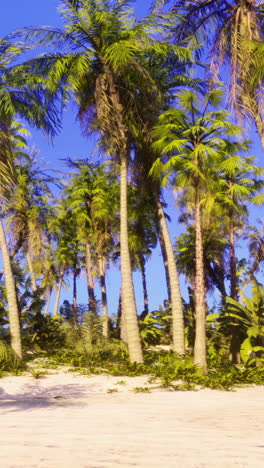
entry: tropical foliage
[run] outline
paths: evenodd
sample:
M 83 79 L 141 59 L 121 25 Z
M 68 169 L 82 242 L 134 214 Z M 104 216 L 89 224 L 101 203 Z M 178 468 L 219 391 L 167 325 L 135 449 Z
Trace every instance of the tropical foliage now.
M 264 130 L 262 110 L 263 50 L 263 2 L 210 0 L 149 2 L 149 16 L 138 19 L 129 0 L 61 0 L 59 9 L 63 25 L 62 29 L 51 27 L 21 28 L 0 40 L 0 239 L 3 269 L 0 275 L 0 372 L 21 370 L 30 353 L 48 356 L 49 363 L 66 362 L 86 373 L 104 371 L 117 374 L 149 373 L 171 389 L 189 389 L 196 385 L 225 388 L 244 382 L 263 383 L 264 319 L 261 269 L 264 257 L 262 220 L 256 223 L 256 206 L 260 211 L 263 201 L 263 171 L 253 154 L 246 121 L 253 118 L 263 146 Z M 54 137 L 62 125 L 62 113 L 70 106 L 74 109 L 83 134 L 93 148 L 82 158 L 77 147 L 74 155 L 58 155 L 62 160 L 58 171 L 48 171 L 37 150 L 30 148 L 27 123 Z M 158 305 L 154 303 L 152 281 L 156 277 L 156 288 L 162 275 L 168 288 Z M 228 65 L 229 75 L 225 84 L 218 81 L 223 65 Z M 155 257 L 160 247 L 165 270 L 155 266 Z M 115 279 L 120 268 L 121 281 Z M 225 102 L 233 112 L 227 112 Z M 180 378 L 184 384 L 174 384 Z

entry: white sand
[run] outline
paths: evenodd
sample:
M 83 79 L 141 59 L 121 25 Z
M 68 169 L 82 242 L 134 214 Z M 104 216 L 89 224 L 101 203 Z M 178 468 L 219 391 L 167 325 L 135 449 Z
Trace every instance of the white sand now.
M 170 392 L 156 389 L 149 393 L 136 393 L 131 390 L 135 387 L 150 386 L 146 377 L 81 376 L 60 371 L 37 380 L 30 376 L 8 377 L 0 378 L 0 468 L 18 467 L 29 468 L 35 467 L 46 468 L 98 468 L 131 467 L 151 468 L 220 467 L 228 468 L 240 467 L 264 468 L 264 387 L 251 387 L 239 389 L 235 392 L 225 392 L 206 390 L 195 392 Z M 107 389 L 117 388 L 119 392 L 107 393 Z M 115 384 L 125 379 L 125 384 Z

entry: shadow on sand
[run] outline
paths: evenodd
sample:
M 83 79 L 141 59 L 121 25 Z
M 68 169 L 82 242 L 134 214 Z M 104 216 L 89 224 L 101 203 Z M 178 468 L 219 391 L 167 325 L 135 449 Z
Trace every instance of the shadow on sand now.
M 92 392 L 88 394 L 86 385 L 74 384 L 57 385 L 45 389 L 41 388 L 36 384 L 27 384 L 23 390 L 24 392 L 8 394 L 0 386 L 0 414 L 17 411 L 32 410 L 39 408 L 58 407 L 86 406 L 91 401 L 103 401 L 106 397 L 106 395 Z

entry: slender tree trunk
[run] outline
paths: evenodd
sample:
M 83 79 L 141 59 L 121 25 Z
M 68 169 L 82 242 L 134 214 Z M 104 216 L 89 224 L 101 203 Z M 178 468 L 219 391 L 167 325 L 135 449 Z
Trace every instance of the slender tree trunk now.
M 59 311 L 59 304 L 61 292 L 63 281 L 64 273 L 64 269 L 63 269 L 60 274 L 60 277 L 56 293 L 55 301 L 53 311 L 53 315 L 58 315 Z
M 143 362 L 143 356 L 142 347 L 140 339 L 136 305 L 132 278 L 132 274 L 128 240 L 128 224 L 127 201 L 127 177 L 128 153 L 129 149 L 127 131 L 124 119 L 125 112 L 120 97 L 112 72 L 108 65 L 104 61 L 103 67 L 106 74 L 110 97 L 115 115 L 115 119 L 113 123 L 118 134 L 119 141 L 116 145 L 116 155 L 119 154 L 120 168 L 120 248 L 121 270 L 122 298 L 122 315 L 124 315 L 126 327 L 129 355 L 131 362 Z
M 230 217 L 230 230 L 229 234 L 230 256 L 230 290 L 231 296 L 234 300 L 238 300 L 238 296 L 237 275 L 236 263 L 235 244 L 235 235 L 233 222 L 232 218 L 232 214 Z
M 144 304 L 144 310 L 142 315 L 141 313 L 141 318 L 143 318 L 147 316 L 149 312 L 149 307 L 148 294 L 147 287 L 146 278 L 145 261 L 143 255 L 141 259 L 140 258 L 140 263 L 142 279 L 143 292 Z
M 230 254 L 230 290 L 231 296 L 234 300 L 238 301 L 238 293 L 237 274 L 236 263 L 235 240 L 235 233 L 233 219 L 232 220 L 232 213 L 230 216 L 229 240 Z M 231 330 L 230 353 L 230 360 L 235 363 L 241 363 L 240 350 L 240 340 L 238 335 L 239 327 L 232 326 Z
M 76 326 L 78 325 L 78 313 L 77 294 L 77 274 L 76 269 L 74 269 L 73 278 L 73 325 Z
M 196 192 L 195 209 L 195 240 L 196 270 L 195 293 L 195 308 L 196 328 L 194 350 L 194 363 L 206 373 L 207 371 L 206 342 L 206 318 L 205 295 L 204 270 L 203 257 L 203 246 L 202 239 L 201 220 L 201 216 L 199 194 Z
M 169 275 L 168 264 L 168 259 L 165 246 L 163 235 L 161 230 L 159 226 L 158 229 L 158 233 L 160 246 L 163 259 L 164 268 L 165 270 L 165 274 L 167 289 L 168 296 L 168 300 L 171 304 L 171 291 Z
M 100 281 L 102 300 L 102 306 L 103 326 L 103 336 L 108 339 L 109 333 L 109 320 L 108 311 L 107 296 L 106 291 L 105 270 L 105 262 L 104 258 L 100 257 L 99 256 L 98 263 L 99 269 Z
M 118 318 L 118 328 L 119 332 L 118 334 L 120 339 L 125 343 L 127 343 L 127 336 L 126 331 L 124 314 L 122 312 L 122 287 L 120 290 L 118 306 L 118 310 L 117 314 Z
M 51 297 L 52 292 L 52 288 L 50 285 L 47 289 L 46 296 L 46 305 L 44 315 L 48 316 L 49 314 L 49 309 Z
M 96 304 L 94 290 L 94 280 L 92 272 L 91 250 L 91 246 L 89 242 L 90 241 L 86 241 L 85 248 L 86 246 L 86 254 L 85 258 L 86 268 L 87 282 L 88 294 L 88 298 L 89 310 L 93 312 L 97 311 L 96 310 Z
M 8 307 L 9 321 L 11 340 L 11 346 L 12 348 L 20 359 L 22 358 L 22 351 L 21 334 L 19 314 L 17 300 L 15 284 L 10 258 L 7 246 L 6 238 L 3 225 L 2 219 L 0 219 L 0 244 L 2 252 L 3 265 L 5 278 L 5 284 L 7 297 Z
M 158 213 L 159 218 L 160 228 L 164 242 L 168 264 L 169 280 L 171 295 L 172 322 L 173 347 L 174 351 L 181 355 L 184 355 L 185 351 L 184 319 L 178 273 L 175 261 L 173 249 L 168 229 L 166 218 L 163 209 L 162 205 L 157 194 L 156 197 L 156 202 Z
M 124 314 L 130 360 L 133 362 L 143 362 L 143 354 L 140 339 L 135 298 L 132 278 L 132 274 L 130 256 L 128 242 L 127 195 L 127 155 L 125 150 L 120 156 L 120 246 L 121 268 L 122 294 L 122 316 Z
M 37 290 L 36 278 L 34 270 L 33 265 L 31 254 L 29 250 L 27 250 L 26 256 L 29 270 L 31 279 L 31 283 L 32 289 L 34 292 Z

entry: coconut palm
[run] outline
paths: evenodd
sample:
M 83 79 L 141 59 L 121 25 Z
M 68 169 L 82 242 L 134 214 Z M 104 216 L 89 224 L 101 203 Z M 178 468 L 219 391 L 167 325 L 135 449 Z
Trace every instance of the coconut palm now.
M 205 97 L 202 104 L 198 95 L 190 91 L 186 91 L 178 94 L 178 104 L 181 109 L 171 109 L 160 116 L 160 124 L 153 130 L 157 141 L 153 144 L 165 155 L 155 161 L 151 172 L 158 177 L 164 172 L 166 178 L 172 172 L 176 174 L 173 184 L 181 190 L 188 190 L 189 198 L 193 205 L 195 225 L 195 258 L 196 262 L 195 291 L 196 335 L 195 339 L 194 356 L 195 363 L 205 371 L 207 367 L 206 356 L 205 322 L 206 306 L 204 268 L 204 257 L 202 237 L 202 219 L 203 211 L 210 208 L 219 183 L 216 165 L 222 161 L 226 143 L 222 137 L 225 134 L 238 132 L 238 128 L 227 121 L 227 115 L 226 111 L 209 110 L 209 106 L 217 107 L 221 101 L 221 94 L 219 90 L 214 90 Z
M 118 207 L 116 206 L 117 190 L 117 186 L 115 178 L 103 165 L 94 164 L 81 160 L 79 161 L 69 161 L 70 166 L 74 168 L 73 177 L 70 184 L 65 189 L 68 205 L 76 219 L 78 236 L 80 241 L 85 245 L 85 261 L 87 277 L 89 304 L 89 309 L 94 312 L 96 311 L 96 305 L 94 293 L 94 288 L 93 269 L 98 266 L 102 295 L 103 325 L 103 335 L 108 337 L 108 321 L 107 302 L 105 272 L 109 254 L 113 247 L 113 240 L 114 238 L 112 226 L 117 215 Z M 92 264 L 92 253 L 94 258 Z
M 236 232 L 243 226 L 248 215 L 248 203 L 261 205 L 263 202 L 263 196 L 260 192 L 263 186 L 263 182 L 260 177 L 263 173 L 263 169 L 254 163 L 254 158 L 250 157 L 243 157 L 233 152 L 235 152 L 247 149 L 248 145 L 244 143 L 237 142 L 226 149 L 226 157 L 219 166 L 220 182 L 219 191 L 216 198 L 216 203 L 220 209 L 219 214 L 225 217 L 225 225 L 227 226 L 229 238 L 230 262 L 230 295 L 233 299 L 238 300 L 238 289 L 236 265 L 235 238 Z
M 217 288 L 222 298 L 223 304 L 225 301 L 225 297 L 227 296 L 225 282 L 227 276 L 225 266 L 225 257 L 227 246 L 226 234 L 221 227 L 219 219 L 214 219 L 214 216 L 210 215 L 210 227 L 208 227 L 208 217 L 202 220 L 203 227 L 202 228 L 203 239 L 204 263 L 205 285 L 207 291 L 211 291 L 215 288 Z M 191 289 L 194 293 L 195 277 L 195 264 L 194 260 L 195 256 L 195 229 L 193 223 L 187 225 L 186 232 L 177 237 L 175 245 L 175 254 L 178 268 L 180 273 L 184 274 L 187 279 Z
M 249 40 L 261 41 L 264 36 L 264 0 L 185 0 L 172 2 L 172 11 L 176 14 L 173 31 L 177 42 L 183 40 L 187 41 L 194 35 L 199 44 L 204 43 L 209 45 L 211 75 L 214 79 L 218 79 L 220 68 L 227 63 L 229 64 L 229 104 L 239 118 L 250 118 L 254 121 L 264 148 L 264 124 L 261 103 L 263 95 L 259 81 L 255 82 L 256 87 L 252 86 L 251 80 L 257 69 L 257 64 Z M 161 0 L 160 4 L 168 3 Z
M 20 157 L 20 161 L 17 161 L 16 168 L 17 184 L 12 198 L 8 204 L 9 215 L 8 222 L 12 238 L 13 248 L 13 256 L 22 249 L 27 259 L 31 280 L 32 289 L 36 292 L 37 286 L 37 278 L 42 274 L 45 247 L 47 236 L 47 217 L 52 215 L 52 209 L 49 205 L 53 196 L 49 186 L 50 183 L 55 182 L 55 179 L 47 174 L 36 160 L 36 155 L 26 154 L 24 150 Z M 22 154 L 24 159 L 22 161 Z
M 0 186 L 1 208 L 6 197 L 10 199 L 15 180 L 15 171 L 12 153 L 13 148 L 12 139 L 12 126 L 14 118 L 19 115 L 28 121 L 31 125 L 36 125 L 49 133 L 54 133 L 58 123 L 56 113 L 52 103 L 47 104 L 43 95 L 40 90 L 40 82 L 43 83 L 44 79 L 29 72 L 26 66 L 18 66 L 14 64 L 25 50 L 25 47 L 20 44 L 15 44 L 5 38 L 0 40 Z M 1 239 L 7 294 L 9 309 L 9 316 L 11 340 L 11 345 L 19 357 L 22 358 L 22 352 L 20 330 L 19 317 L 14 280 L 12 277 L 12 269 L 8 248 L 7 250 L 5 232 L 1 223 Z
M 249 225 L 247 228 L 245 236 L 249 243 L 250 262 L 249 275 L 248 282 L 247 280 L 246 285 L 249 283 L 250 279 L 254 277 L 259 271 L 262 264 L 264 260 L 264 224 L 262 219 L 257 219 L 257 226 Z
M 131 12 L 126 1 L 119 1 L 63 0 L 60 11 L 65 22 L 65 31 L 38 28 L 25 35 L 30 39 L 38 38 L 39 43 L 56 47 L 56 52 L 32 62 L 38 72 L 49 76 L 49 95 L 62 91 L 62 98 L 66 100 L 69 89 L 73 91 L 79 110 L 78 115 L 86 132 L 92 120 L 93 128 L 100 131 L 102 137 L 107 144 L 108 153 L 115 157 L 120 167 L 120 230 L 122 289 L 122 302 L 127 324 L 129 353 L 132 361 L 143 361 L 142 352 L 140 343 L 130 261 L 128 243 L 127 218 L 127 175 L 130 149 L 129 134 L 131 124 L 135 125 L 137 112 L 137 96 L 143 92 L 147 95 L 154 83 L 141 58 L 153 42 L 146 33 L 144 23 L 140 24 L 131 19 Z M 62 47 L 69 51 L 63 54 Z

